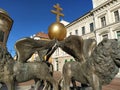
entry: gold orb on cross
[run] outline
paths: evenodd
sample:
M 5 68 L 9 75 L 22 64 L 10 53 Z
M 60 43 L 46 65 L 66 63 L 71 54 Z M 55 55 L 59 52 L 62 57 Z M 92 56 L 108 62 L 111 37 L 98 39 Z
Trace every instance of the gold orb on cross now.
M 57 39 L 59 41 L 63 40 L 66 36 L 67 31 L 65 27 L 62 23 L 61 24 L 59 18 L 60 20 L 60 16 L 64 16 L 65 15 L 59 12 L 62 11 L 62 8 L 60 8 L 59 4 L 57 4 L 53 6 L 56 10 L 57 11 L 51 10 L 52 13 L 56 14 L 56 22 L 51 24 L 48 29 L 48 35 L 50 39 Z
M 49 28 L 48 34 L 50 39 L 57 39 L 59 41 L 63 40 L 66 36 L 66 30 L 65 26 L 61 23 L 57 22 L 53 23 L 49 26 L 48 30 Z

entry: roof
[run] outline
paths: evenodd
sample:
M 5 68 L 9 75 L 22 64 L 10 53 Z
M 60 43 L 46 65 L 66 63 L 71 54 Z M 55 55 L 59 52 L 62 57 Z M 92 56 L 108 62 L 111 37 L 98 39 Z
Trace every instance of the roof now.
M 65 26 L 69 24 L 70 23 L 62 19 L 60 22 L 61 23 L 65 25 Z
M 38 32 L 40 33 L 37 33 L 35 37 L 41 37 L 39 38 L 49 39 L 49 38 L 48 34 L 42 32 Z
M 91 11 L 93 10 L 91 10 L 89 11 L 78 18 L 74 20 L 73 21 L 66 25 L 66 27 L 69 27 L 74 24 L 80 21 L 81 20 L 82 20 L 88 16 L 90 15 L 94 15 L 93 14 Z

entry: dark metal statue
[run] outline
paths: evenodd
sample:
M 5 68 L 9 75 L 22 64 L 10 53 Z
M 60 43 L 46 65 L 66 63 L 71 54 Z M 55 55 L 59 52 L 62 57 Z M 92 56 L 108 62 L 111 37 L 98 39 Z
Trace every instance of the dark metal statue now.
M 94 50 L 89 57 L 90 58 L 85 57 L 84 56 L 85 60 L 83 63 L 74 61 L 73 62 L 69 62 L 65 63 L 64 67 L 63 68 L 63 78 L 64 84 L 63 86 L 64 90 L 69 90 L 70 88 L 70 82 L 73 77 L 74 79 L 75 80 L 85 84 L 89 84 L 92 88 L 94 90 L 102 90 L 102 85 L 109 84 L 111 81 L 115 76 L 118 73 L 120 65 L 120 47 L 117 40 L 115 39 L 110 39 L 112 40 L 105 39 L 107 40 L 104 40 L 97 45 Z M 63 49 L 66 51 L 68 50 L 69 54 L 70 53 L 69 51 L 75 51 L 72 54 L 72 55 L 77 57 L 78 60 L 79 61 L 81 61 L 79 57 L 80 56 L 76 56 L 76 54 L 79 48 L 77 48 L 79 44 L 76 44 L 76 48 L 72 43 L 73 47 L 70 49 Z M 63 45 L 62 48 L 66 45 L 62 44 Z M 69 43 L 70 42 L 66 42 L 65 44 Z M 70 41 L 72 41 L 71 39 Z
M 97 44 L 95 39 L 88 39 L 82 40 L 84 39 L 80 36 L 74 35 L 72 35 L 68 37 L 62 41 L 58 42 L 58 46 L 64 51 L 70 55 L 74 57 L 75 60 L 82 63 L 82 62 L 86 61 L 85 58 L 85 57 L 89 57 L 94 49 L 96 45 Z
M 52 54 L 57 48 L 56 44 L 56 40 L 35 40 L 32 38 L 25 38 L 18 40 L 15 44 L 15 48 L 17 53 L 18 59 L 17 57 L 17 61 L 22 62 L 27 62 L 27 61 L 37 50 L 40 60 L 43 61 L 45 56 L 46 56 L 46 61 L 48 61 L 48 60 Z
M 5 83 L 7 85 L 8 89 L 9 90 L 15 90 L 15 82 L 24 82 L 32 79 L 37 80 L 39 81 L 39 82 L 37 82 L 35 90 L 39 90 L 38 89 L 40 83 L 40 79 L 41 80 L 43 80 L 47 81 L 53 85 L 53 89 L 56 90 L 58 90 L 58 83 L 56 82 L 51 74 L 49 67 L 47 64 L 48 63 L 42 62 L 27 63 L 23 63 L 16 61 L 14 61 L 9 52 L 0 47 L 0 83 Z
M 74 57 L 75 60 L 81 63 L 85 62 L 86 61 L 85 58 L 89 58 L 91 55 L 97 44 L 96 40 L 94 39 L 86 39 L 82 40 L 84 39 L 80 36 L 75 35 L 71 35 L 65 39 L 64 40 L 57 43 L 60 48 L 64 51 L 70 55 Z M 75 88 L 77 87 L 75 81 L 73 77 L 71 80 L 71 81 L 73 85 L 74 89 Z M 86 85 L 82 83 L 81 82 L 82 89 L 85 85 L 86 88 L 87 84 Z
M 53 39 L 55 40 L 35 40 L 32 38 L 24 38 L 19 40 L 15 43 L 15 47 L 17 54 L 17 61 L 22 63 L 26 63 L 29 58 L 36 52 L 38 52 L 39 58 L 40 58 L 39 61 L 46 61 L 45 63 L 49 66 L 49 70 L 50 70 L 52 76 L 53 70 L 53 65 L 48 62 L 48 61 L 50 57 L 54 52 L 57 48 L 57 40 Z M 48 83 L 50 82 L 46 82 L 46 84 L 44 88 L 44 89 L 48 88 L 47 89 L 52 85 Z M 41 81 L 41 86 L 43 83 L 43 81 Z

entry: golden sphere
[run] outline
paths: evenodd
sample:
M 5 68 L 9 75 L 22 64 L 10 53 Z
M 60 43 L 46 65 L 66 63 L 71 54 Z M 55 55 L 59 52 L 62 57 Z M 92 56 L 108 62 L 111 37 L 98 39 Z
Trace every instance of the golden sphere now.
M 59 41 L 63 40 L 66 36 L 66 34 L 67 32 L 65 27 L 62 23 L 56 22 L 52 24 L 51 24 L 48 29 L 48 35 L 50 39 L 57 39 Z

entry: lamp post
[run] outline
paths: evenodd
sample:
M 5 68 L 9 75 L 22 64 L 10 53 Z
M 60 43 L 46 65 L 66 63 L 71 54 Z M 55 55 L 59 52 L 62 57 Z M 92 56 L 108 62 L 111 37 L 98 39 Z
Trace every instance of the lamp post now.
M 13 21 L 10 17 L 6 11 L 0 8 L 0 46 L 5 49 L 6 49 L 6 45 L 10 31 L 13 23 Z

